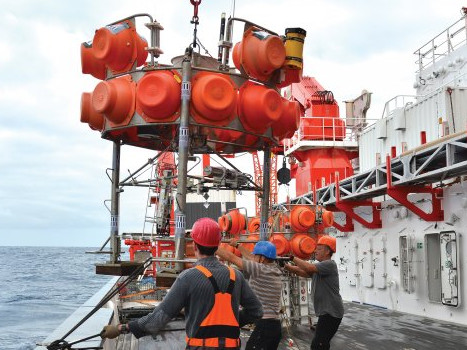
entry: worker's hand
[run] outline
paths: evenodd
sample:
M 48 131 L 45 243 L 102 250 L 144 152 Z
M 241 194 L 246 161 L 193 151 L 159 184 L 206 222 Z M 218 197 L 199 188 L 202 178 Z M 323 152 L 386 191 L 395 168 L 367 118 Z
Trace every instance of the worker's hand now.
M 112 339 L 117 337 L 121 333 L 118 328 L 118 326 L 109 325 L 105 325 L 103 329 L 100 334 L 101 338 L 105 339 L 106 338 Z
M 276 260 L 277 262 L 280 267 L 285 267 L 286 263 L 292 261 L 291 257 L 287 255 L 286 256 L 282 256 L 277 258 Z
M 229 243 L 229 245 L 235 247 L 235 249 L 238 245 L 238 239 L 232 238 Z

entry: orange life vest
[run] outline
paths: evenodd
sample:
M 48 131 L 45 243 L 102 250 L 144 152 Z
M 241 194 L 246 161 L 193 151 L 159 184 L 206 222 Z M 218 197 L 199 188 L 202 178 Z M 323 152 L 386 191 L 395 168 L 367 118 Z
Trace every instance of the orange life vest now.
M 202 322 L 198 330 L 193 338 L 186 338 L 187 345 L 195 347 L 220 348 L 238 348 L 240 344 L 239 336 L 240 332 L 239 325 L 232 308 L 232 294 L 235 284 L 235 271 L 229 267 L 230 279 L 228 287 L 225 292 L 221 292 L 211 272 L 205 267 L 199 265 L 195 267 L 208 278 L 211 283 L 214 290 L 214 305 Z

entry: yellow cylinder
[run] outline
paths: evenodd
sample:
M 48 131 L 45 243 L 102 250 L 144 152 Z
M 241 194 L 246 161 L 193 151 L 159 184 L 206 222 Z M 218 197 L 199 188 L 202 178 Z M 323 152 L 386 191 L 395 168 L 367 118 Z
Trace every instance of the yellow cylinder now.
M 286 36 L 285 41 L 286 59 L 283 65 L 292 69 L 303 69 L 303 52 L 304 40 L 306 36 L 306 30 L 299 28 L 287 28 L 285 32 Z

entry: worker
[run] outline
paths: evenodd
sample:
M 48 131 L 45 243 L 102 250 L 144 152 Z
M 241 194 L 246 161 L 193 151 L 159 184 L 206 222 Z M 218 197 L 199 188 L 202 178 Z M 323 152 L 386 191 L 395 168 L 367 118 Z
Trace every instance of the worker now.
M 272 350 L 277 348 L 281 339 L 281 324 L 279 316 L 280 310 L 280 303 L 282 282 L 281 281 L 282 273 L 275 262 L 276 256 L 276 249 L 275 245 L 267 241 L 261 241 L 256 244 L 253 250 L 253 254 L 246 248 L 240 245 L 234 238 L 229 244 L 238 248 L 242 255 L 242 259 L 224 248 L 219 248 L 216 254 L 223 260 L 234 264 L 250 276 L 249 282 L 251 287 L 262 304 L 263 308 L 263 317 L 255 322 L 255 328 L 250 337 L 246 345 L 246 350 L 255 349 Z
M 126 324 L 120 324 L 116 326 L 105 326 L 101 334 L 102 338 L 115 338 L 121 333 L 130 332 L 137 338 L 147 335 L 155 335 L 173 318 L 177 316 L 184 307 L 186 326 L 186 349 L 240 349 L 240 335 L 239 321 L 240 317 L 256 319 L 261 318 L 263 314 L 261 304 L 244 278 L 241 272 L 221 264 L 215 256 L 221 237 L 220 228 L 216 221 L 209 218 L 201 218 L 194 223 L 191 234 L 194 244 L 194 252 L 197 259 L 195 266 L 182 272 L 178 277 L 163 300 L 150 314 Z M 243 306 L 240 316 L 239 305 Z
M 284 268 L 302 277 L 312 277 L 312 286 L 313 304 L 318 321 L 315 331 L 315 335 L 311 344 L 311 349 L 314 350 L 330 349 L 330 341 L 337 331 L 344 314 L 344 309 L 342 299 L 339 290 L 339 282 L 337 266 L 334 260 L 330 259 L 336 251 L 336 239 L 328 235 L 324 235 L 318 240 L 315 252 L 315 259 L 319 262 L 315 263 L 310 263 L 292 255 L 291 259 L 296 266 L 286 264 Z

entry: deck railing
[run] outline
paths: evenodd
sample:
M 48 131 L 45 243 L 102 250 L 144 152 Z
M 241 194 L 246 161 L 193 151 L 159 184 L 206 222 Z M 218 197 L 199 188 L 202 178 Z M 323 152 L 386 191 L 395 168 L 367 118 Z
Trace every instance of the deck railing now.
M 427 67 L 435 64 L 435 62 L 449 54 L 457 48 L 467 42 L 467 24 L 466 26 L 467 17 L 465 16 L 459 20 L 429 41 L 413 53 L 417 56 L 416 64 L 418 65 L 418 69 L 416 73 L 419 73 Z
M 358 136 L 365 128 L 374 123 L 376 119 L 348 118 L 318 117 L 309 117 L 305 116 L 300 118 L 300 126 L 293 136 L 293 137 L 284 141 L 284 151 L 287 151 L 302 142 L 307 141 L 313 141 L 317 143 L 321 142 L 325 145 L 330 146 L 337 146 L 342 143 L 346 143 L 349 144 L 358 140 Z

